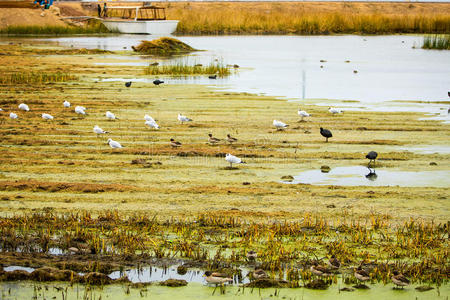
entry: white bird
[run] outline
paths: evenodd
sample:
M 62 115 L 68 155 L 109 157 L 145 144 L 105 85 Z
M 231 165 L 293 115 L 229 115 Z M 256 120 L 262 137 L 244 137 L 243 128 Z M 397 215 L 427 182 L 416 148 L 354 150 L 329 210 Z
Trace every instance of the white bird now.
M 2 107 L 1 109 L 0 107 L 0 111 L 3 111 Z
M 78 114 L 86 115 L 84 114 L 86 114 L 85 111 L 86 108 L 82 106 L 77 106 L 75 108 L 75 112 Z
M 69 108 L 71 106 L 70 102 L 68 102 L 67 100 L 63 102 L 63 106 L 66 108 Z
M 341 109 L 337 108 L 329 107 L 329 112 L 333 114 L 339 114 L 343 112 Z
M 115 114 L 109 111 L 106 112 L 106 117 L 110 120 L 114 120 L 119 118 L 116 118 Z
M 193 120 L 183 115 L 179 114 L 178 115 L 178 119 L 183 125 L 183 122 L 189 122 Z
M 289 125 L 286 124 L 280 121 L 276 120 L 273 121 L 273 126 L 274 126 L 278 129 L 276 130 L 281 130 L 289 126 Z
M 17 107 L 20 109 L 25 111 L 29 111 L 30 110 L 28 106 L 29 105 L 27 105 L 23 103 L 22 103 Z
M 154 121 L 147 121 L 144 123 L 150 127 L 150 128 L 159 129 L 159 125 L 153 120 Z
M 303 118 L 308 117 L 310 117 L 310 114 L 303 110 L 299 109 L 298 111 L 298 115 L 301 117 L 301 121 L 303 121 Z
M 155 120 L 150 116 L 146 114 L 144 117 L 144 120 L 147 121 L 155 122 Z
M 42 116 L 43 119 L 48 120 L 53 120 L 53 116 L 49 115 L 51 114 L 43 113 Z
M 239 158 L 235 156 L 228 153 L 229 154 L 226 154 L 225 160 L 230 163 L 230 168 L 232 168 L 232 164 L 234 163 L 237 164 L 241 164 L 246 163 Z
M 17 114 L 16 114 L 12 112 L 10 114 L 10 118 L 13 119 L 17 119 L 18 118 Z
M 108 133 L 109 132 L 105 131 L 97 125 L 95 125 L 93 129 L 93 132 L 97 134 L 97 135 L 104 134 Z
M 107 142 L 110 146 L 110 147 L 114 149 L 115 148 L 123 148 L 121 144 L 119 142 L 115 141 L 110 138 L 109 138 Z

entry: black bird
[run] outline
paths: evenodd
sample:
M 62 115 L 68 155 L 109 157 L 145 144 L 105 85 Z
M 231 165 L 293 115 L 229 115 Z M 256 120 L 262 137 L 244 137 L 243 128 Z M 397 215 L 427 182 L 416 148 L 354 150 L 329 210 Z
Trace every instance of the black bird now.
M 332 134 L 330 130 L 322 128 L 321 126 L 320 129 L 320 134 L 324 137 L 326 138 L 326 142 L 328 142 L 328 138 L 331 138 L 332 136 Z
M 372 160 L 375 164 L 375 159 L 376 159 L 378 155 L 377 152 L 373 151 L 370 151 L 366 156 L 367 159 L 369 159 L 369 162 L 368 167 L 370 167 Z
M 131 81 L 127 82 L 125 84 L 126 87 L 130 87 L 132 83 Z
M 448 95 L 450 98 L 450 92 L 449 90 Z
M 217 79 L 217 75 L 211 75 L 207 77 L 210 79 Z
M 153 84 L 157 86 L 158 86 L 163 83 L 165 82 L 158 79 L 157 79 L 153 81 Z

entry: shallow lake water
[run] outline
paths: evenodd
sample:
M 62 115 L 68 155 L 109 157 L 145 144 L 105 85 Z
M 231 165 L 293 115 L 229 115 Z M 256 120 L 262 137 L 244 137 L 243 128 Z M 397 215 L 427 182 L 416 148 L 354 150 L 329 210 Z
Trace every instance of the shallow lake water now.
M 303 95 L 303 84 L 305 88 L 305 99 L 355 100 L 360 102 L 345 104 L 347 109 L 363 109 L 397 111 L 418 111 L 436 114 L 445 121 L 450 120 L 447 115 L 441 114 L 450 104 L 414 103 L 391 102 L 387 106 L 385 101 L 403 100 L 410 101 L 450 101 L 447 93 L 450 87 L 450 78 L 448 71 L 450 67 L 450 56 L 448 51 L 428 50 L 420 49 L 423 37 L 408 35 L 382 36 L 367 36 L 345 35 L 343 36 L 236 36 L 176 37 L 197 49 L 207 50 L 167 60 L 158 60 L 161 64 L 182 61 L 193 64 L 199 63 L 206 64 L 219 60 L 225 64 L 236 64 L 240 66 L 239 72 L 227 78 L 213 81 L 204 76 L 172 79 L 169 83 L 193 83 L 213 85 L 229 90 L 277 96 L 300 100 Z M 66 37 L 43 39 L 49 42 L 54 42 L 66 46 L 120 50 L 136 45 L 142 40 L 151 40 L 159 37 L 144 35 L 122 35 L 103 37 Z M 111 64 L 128 65 L 147 65 L 156 60 L 144 56 L 132 57 L 110 55 L 106 57 L 121 59 Z M 144 77 L 138 71 L 135 78 Z M 323 105 L 331 105 L 330 100 Z M 306 77 L 303 81 L 303 71 Z M 129 61 L 119 61 L 125 59 Z
M 419 172 L 399 170 L 376 169 L 359 166 L 351 166 L 349 167 L 340 167 L 332 168 L 329 173 L 324 173 L 319 170 L 311 170 L 302 172 L 294 176 L 294 180 L 285 183 L 297 184 L 298 183 L 318 185 L 356 186 L 389 186 L 412 187 L 450 187 L 450 171 L 417 171 Z

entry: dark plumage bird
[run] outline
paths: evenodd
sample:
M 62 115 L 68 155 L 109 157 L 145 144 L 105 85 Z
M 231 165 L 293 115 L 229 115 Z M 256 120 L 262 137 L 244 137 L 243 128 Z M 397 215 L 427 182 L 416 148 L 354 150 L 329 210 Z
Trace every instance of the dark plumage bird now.
M 220 142 L 220 139 L 213 137 L 214 136 L 210 133 L 208 134 L 209 138 L 209 143 L 214 144 L 215 144 Z
M 210 79 L 217 79 L 217 75 L 211 75 L 207 77 Z
M 165 82 L 158 79 L 157 79 L 153 81 L 153 84 L 157 86 L 158 86 L 163 83 Z
M 354 274 L 356 278 L 357 279 L 362 282 L 370 280 L 370 276 L 369 273 L 364 270 L 363 270 L 361 266 L 359 266 L 355 272 Z
M 332 256 L 329 261 L 329 265 L 334 269 L 339 269 L 341 265 L 340 261 L 333 255 Z
M 321 266 L 317 264 L 319 263 L 315 263 L 310 267 L 310 271 L 315 275 L 320 276 L 328 276 L 332 275 L 332 273 L 329 269 L 324 266 Z
M 450 92 L 449 90 L 448 95 L 450 98 Z
M 408 285 L 410 284 L 410 280 L 403 275 L 399 273 L 396 270 L 395 272 L 394 270 L 393 275 L 391 278 L 392 282 L 398 286 L 401 286 L 403 290 L 403 287 Z
M 126 81 L 125 86 L 129 88 L 132 84 L 132 82 L 130 81 L 128 82 L 127 83 Z
M 257 279 L 268 278 L 268 276 L 266 272 L 264 270 L 260 269 L 256 269 L 253 273 L 253 275 L 252 273 L 254 279 Z
M 176 141 L 172 138 L 171 137 L 170 142 L 171 146 L 175 148 L 180 147 L 181 147 L 182 144 L 180 142 Z
M 229 134 L 227 134 L 227 141 L 231 144 L 238 141 L 237 139 L 233 137 Z
M 321 126 L 320 129 L 320 134 L 324 137 L 326 138 L 326 142 L 328 142 L 328 138 L 331 138 L 332 136 L 332 134 L 330 130 L 322 128 Z
M 367 159 L 369 159 L 369 163 L 368 166 L 370 167 L 372 160 L 375 164 L 375 159 L 376 159 L 378 155 L 377 152 L 373 151 L 370 151 L 366 156 Z

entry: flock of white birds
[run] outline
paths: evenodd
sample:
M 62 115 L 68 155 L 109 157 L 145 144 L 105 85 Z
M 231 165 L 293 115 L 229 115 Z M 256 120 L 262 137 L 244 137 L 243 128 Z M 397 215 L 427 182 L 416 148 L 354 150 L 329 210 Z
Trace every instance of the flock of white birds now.
M 241 164 L 245 163 L 242 159 L 233 155 L 228 153 L 225 157 L 225 159 L 230 165 L 231 168 L 233 164 Z M 149 128 L 154 129 L 159 129 L 160 127 L 152 117 L 146 114 L 144 117 L 145 123 Z M 273 120 L 273 126 L 278 130 L 282 130 L 288 127 L 289 125 L 281 121 L 277 120 Z M 107 142 L 112 149 L 124 148 L 120 143 L 109 138 Z M 97 136 L 109 133 L 109 132 L 104 130 L 97 125 L 94 125 L 93 131 Z M 74 109 L 75 113 L 82 115 L 87 115 L 85 107 L 81 106 L 76 106 Z M 182 124 L 186 122 L 192 122 L 193 120 L 181 114 L 178 114 L 178 119 Z M 298 114 L 301 118 L 301 122 L 307 117 L 312 116 L 304 110 L 299 109 Z M 107 111 L 105 115 L 108 120 L 118 120 L 114 113 Z M 333 114 L 338 114 L 343 113 L 342 109 L 330 107 L 328 111 Z M 26 111 L 30 111 L 29 105 L 22 103 L 17 107 L 21 110 Z M 45 120 L 52 120 L 55 118 L 53 116 L 47 113 L 42 113 L 42 118 Z M 18 115 L 14 112 L 10 112 L 10 119 L 18 119 Z M 71 103 L 67 101 L 63 101 L 63 105 L 66 109 L 71 107 Z M 0 108 L 0 112 L 4 110 Z

